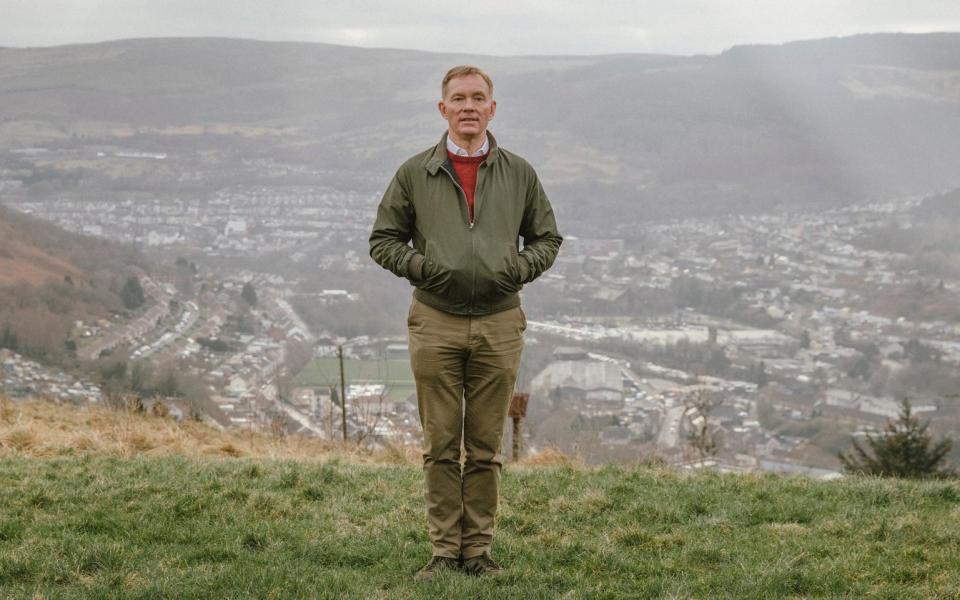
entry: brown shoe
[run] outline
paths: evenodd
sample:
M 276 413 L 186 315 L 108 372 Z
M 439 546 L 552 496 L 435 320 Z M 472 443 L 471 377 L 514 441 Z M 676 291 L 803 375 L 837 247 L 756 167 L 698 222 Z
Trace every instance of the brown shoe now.
M 482 555 L 470 558 L 464 560 L 463 568 L 467 573 L 478 576 L 498 576 L 506 573 L 498 564 L 494 562 L 487 552 Z
M 441 572 L 447 570 L 459 570 L 460 566 L 458 559 L 442 556 L 433 556 L 428 563 L 417 572 L 414 576 L 414 581 L 428 581 L 432 579 Z

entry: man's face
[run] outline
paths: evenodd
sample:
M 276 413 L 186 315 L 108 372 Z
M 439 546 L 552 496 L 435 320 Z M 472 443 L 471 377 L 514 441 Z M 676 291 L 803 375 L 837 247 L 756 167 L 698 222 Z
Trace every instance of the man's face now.
M 441 114 L 448 122 L 449 133 L 455 142 L 463 142 L 482 138 L 489 122 L 494 116 L 497 102 L 492 99 L 490 90 L 482 77 L 478 75 L 468 75 L 450 79 L 445 96 L 438 105 Z

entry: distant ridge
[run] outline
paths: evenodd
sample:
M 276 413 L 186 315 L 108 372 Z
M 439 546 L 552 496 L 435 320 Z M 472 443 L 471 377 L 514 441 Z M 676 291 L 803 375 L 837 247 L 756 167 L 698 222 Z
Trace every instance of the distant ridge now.
M 537 167 L 549 191 L 570 219 L 606 232 L 630 227 L 611 215 L 632 213 L 639 219 L 767 210 L 776 206 L 820 206 L 931 193 L 960 185 L 960 33 L 871 34 L 770 45 L 737 46 L 717 55 L 491 56 L 223 38 L 150 38 L 56 47 L 0 50 L 0 148 L 131 145 L 143 150 L 174 153 L 202 148 L 236 156 L 266 156 L 338 173 L 386 178 L 400 159 L 433 143 L 443 127 L 435 113 L 439 76 L 451 65 L 474 61 L 493 73 L 500 105 L 493 130 L 505 146 L 525 156 Z

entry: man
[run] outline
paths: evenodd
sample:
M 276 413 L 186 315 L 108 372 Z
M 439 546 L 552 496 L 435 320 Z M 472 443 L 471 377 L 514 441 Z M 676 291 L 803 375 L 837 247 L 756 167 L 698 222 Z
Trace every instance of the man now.
M 524 159 L 499 147 L 487 127 L 496 111 L 491 78 L 479 68 L 467 65 L 452 68 L 443 79 L 438 109 L 449 125 L 439 144 L 407 160 L 392 179 L 382 199 L 370 239 L 370 256 L 380 265 L 416 286 L 408 317 L 409 347 L 424 438 L 423 451 L 428 523 L 434 557 L 415 575 L 417 580 L 427 580 L 444 569 L 460 567 L 475 575 L 494 575 L 502 572 L 490 555 L 503 458 L 500 452 L 505 418 L 514 391 L 526 324 L 518 291 L 552 266 L 561 243 L 551 206 L 532 167 Z M 461 469 L 461 442 L 466 453 Z M 518 238 L 523 237 L 523 249 L 518 251 Z

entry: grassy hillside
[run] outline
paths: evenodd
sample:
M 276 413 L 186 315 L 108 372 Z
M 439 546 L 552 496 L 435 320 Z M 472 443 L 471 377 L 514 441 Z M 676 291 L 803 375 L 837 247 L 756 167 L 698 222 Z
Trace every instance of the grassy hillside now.
M 155 456 L 156 448 L 120 456 L 98 449 L 72 449 L 64 444 L 38 454 L 39 439 L 17 449 L 15 428 L 28 428 L 41 409 L 7 406 L 0 418 L 0 598 L 777 598 L 836 597 L 879 598 L 953 598 L 960 592 L 960 488 L 956 483 L 887 481 L 854 478 L 830 483 L 768 475 L 687 475 L 649 467 L 585 469 L 574 465 L 506 466 L 495 554 L 509 571 L 503 579 L 483 580 L 452 573 L 427 584 L 414 584 L 410 576 L 429 556 L 418 465 L 373 463 L 363 453 L 322 452 L 294 459 L 271 456 L 220 458 L 194 453 Z M 158 418 L 120 415 L 147 428 L 170 430 L 180 426 Z

